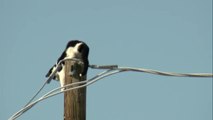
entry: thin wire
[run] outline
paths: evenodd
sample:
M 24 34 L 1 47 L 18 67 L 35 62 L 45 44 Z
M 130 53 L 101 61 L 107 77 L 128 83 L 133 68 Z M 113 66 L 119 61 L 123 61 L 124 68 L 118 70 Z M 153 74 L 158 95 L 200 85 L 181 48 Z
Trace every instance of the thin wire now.
M 68 88 L 72 86 L 80 84 L 84 84 L 88 82 L 101 76 L 105 74 L 106 74 L 112 70 L 107 70 L 105 71 L 101 73 L 100 73 L 92 78 L 91 79 L 78 82 L 77 82 L 63 86 L 64 87 L 59 87 L 52 90 L 43 96 L 46 96 L 50 94 L 55 92 L 64 88 Z
M 62 93 L 68 91 L 75 89 L 74 88 L 77 89 L 88 86 L 92 84 L 105 77 L 110 76 L 117 73 L 122 72 L 120 71 L 116 71 L 108 70 L 110 71 L 106 71 L 106 73 L 101 75 L 102 76 L 96 76 L 91 79 L 86 81 L 85 84 L 78 86 L 77 86 L 73 88 L 69 88 L 70 87 L 74 84 L 69 84 L 63 87 L 56 88 L 58 89 L 67 88 L 63 91 L 55 92 L 54 94 L 54 92 L 50 94 L 44 95 L 44 98 L 46 98 L 54 96 L 60 93 Z
M 51 74 L 45 81 L 44 83 L 36 93 L 27 103 L 27 104 L 24 105 L 26 106 L 32 102 L 41 91 L 45 86 L 47 83 L 51 83 L 50 82 L 53 78 L 56 73 L 60 68 L 61 67 L 61 63 L 66 60 L 70 60 L 79 62 L 83 62 L 79 59 L 73 58 L 68 58 L 64 59 L 60 61 L 59 62 L 56 67 L 56 68 Z
M 94 77 L 92 79 L 80 82 L 76 82 L 65 86 L 63 87 L 59 87 L 49 92 L 38 99 L 36 101 L 32 102 L 17 112 L 8 119 L 9 120 L 14 120 L 20 116 L 31 108 L 36 104 L 39 102 L 40 102 L 48 98 L 56 95 L 70 90 L 77 89 L 84 87 L 85 87 L 92 84 L 96 82 L 102 78 L 106 77 L 110 75 L 116 74 L 119 71 L 117 71 L 108 70 L 104 72 L 98 75 L 97 75 Z M 83 82 L 87 83 L 79 86 L 78 86 L 66 89 L 63 91 L 59 91 L 57 90 L 62 90 L 60 89 L 70 87 L 77 84 L 82 84 Z M 53 92 L 54 91 L 56 92 Z
M 190 73 L 186 74 L 184 73 L 180 73 L 164 72 L 155 70 L 139 68 L 127 67 L 119 67 L 116 65 L 106 65 L 102 66 L 94 65 L 90 65 L 91 68 L 96 69 L 109 69 L 105 71 L 88 80 L 77 82 L 61 87 L 54 89 L 44 95 L 35 101 L 33 103 L 32 101 L 38 94 L 43 88 L 46 84 L 48 80 L 52 78 L 55 74 L 57 70 L 57 69 L 54 72 L 45 82 L 43 86 L 39 90 L 36 94 L 24 107 L 9 118 L 9 120 L 14 120 L 20 116 L 31 108 L 36 104 L 48 98 L 62 93 L 67 91 L 77 89 L 88 86 L 94 83 L 103 78 L 117 73 L 130 71 L 137 72 L 141 72 L 153 74 L 158 75 L 168 76 L 185 77 L 213 77 L 213 74 L 207 73 Z M 68 59 L 61 60 L 57 66 L 57 68 L 60 63 L 66 60 L 70 60 L 79 61 L 78 59 L 72 59 L 68 58 Z M 62 89 L 63 88 L 67 88 L 63 91 L 58 91 Z M 81 84 L 81 85 L 73 87 L 73 85 L 79 85 L 77 84 Z
M 94 65 L 90 65 L 90 68 L 97 69 L 110 69 L 117 70 L 130 71 L 141 72 L 153 74 L 167 76 L 185 77 L 213 77 L 213 74 L 203 73 L 187 73 L 189 74 L 183 73 L 178 73 L 166 72 L 160 71 L 149 69 L 140 68 L 126 67 L 118 67 L 118 65 L 100 65 L 102 66 Z M 51 81 L 53 77 L 60 68 L 61 61 L 62 62 L 66 60 L 80 61 L 79 59 L 71 58 L 66 58 L 68 59 L 61 60 L 57 65 L 56 69 L 45 82 L 42 86 L 38 91 L 30 100 L 25 106 L 32 102 L 35 98 L 40 92 L 44 87 L 45 85 Z

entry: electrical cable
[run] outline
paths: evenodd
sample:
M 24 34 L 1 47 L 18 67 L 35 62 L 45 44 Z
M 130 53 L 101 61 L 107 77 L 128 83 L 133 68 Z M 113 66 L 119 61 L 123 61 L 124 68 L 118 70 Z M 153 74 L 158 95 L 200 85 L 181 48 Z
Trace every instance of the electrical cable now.
M 56 88 L 48 92 L 38 99 L 33 102 L 32 102 L 41 91 L 48 82 L 48 81 L 52 80 L 53 76 L 55 75 L 57 71 L 60 67 L 60 63 L 66 60 L 71 60 L 76 61 L 81 63 L 83 62 L 78 59 L 69 58 L 62 60 L 61 60 L 57 65 L 56 69 L 44 83 L 40 89 L 38 91 L 30 100 L 24 107 L 10 117 L 8 120 L 14 120 L 20 116 L 31 108 L 38 103 L 46 99 L 51 97 L 62 93 L 67 91 L 77 89 L 88 86 L 94 83 L 103 78 L 122 72 L 127 72 L 131 71 L 136 72 L 142 72 L 151 74 L 167 76 L 186 77 L 213 77 L 213 74 L 209 73 L 181 73 L 165 72 L 149 69 L 140 68 L 128 67 L 119 67 L 116 65 L 100 65 L 102 66 L 96 65 L 90 65 L 89 67 L 93 69 L 107 69 L 107 70 L 91 78 L 91 79 L 66 85 L 65 86 Z M 65 90 L 61 91 L 62 88 L 65 88 Z M 74 86 L 74 85 L 78 85 L 79 86 Z

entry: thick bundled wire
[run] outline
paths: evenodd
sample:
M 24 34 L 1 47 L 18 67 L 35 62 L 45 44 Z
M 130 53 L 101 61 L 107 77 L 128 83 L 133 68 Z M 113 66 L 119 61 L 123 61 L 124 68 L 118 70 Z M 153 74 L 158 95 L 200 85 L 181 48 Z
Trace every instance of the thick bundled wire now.
M 209 73 L 182 73 L 166 72 L 160 71 L 149 69 L 140 68 L 128 67 L 118 67 L 117 65 L 103 66 L 94 65 L 90 65 L 91 68 L 98 69 L 111 69 L 118 70 L 124 72 L 124 71 L 128 72 L 126 71 L 141 72 L 148 73 L 158 75 L 168 76 L 181 77 L 213 77 L 213 74 Z
M 45 94 L 44 95 L 33 102 L 32 102 L 39 93 L 44 87 L 53 77 L 57 71 L 60 67 L 61 62 L 65 61 L 66 60 L 72 60 L 76 61 L 81 62 L 80 60 L 76 59 L 65 59 L 61 61 L 60 61 L 57 66 L 56 69 L 45 82 L 42 86 L 29 102 L 21 109 L 9 118 L 8 120 L 14 120 L 33 107 L 33 106 L 42 101 L 53 96 L 72 90 L 77 89 L 88 86 L 100 80 L 105 77 L 106 77 L 122 72 L 127 72 L 131 71 L 136 72 L 142 72 L 151 74 L 167 76 L 184 77 L 204 77 L 209 78 L 213 77 L 213 74 L 209 73 L 187 73 L 189 74 L 183 73 L 179 73 L 165 72 L 154 70 L 141 68 L 125 67 L 119 67 L 116 65 L 104 65 L 100 66 L 96 65 L 90 65 L 90 68 L 97 69 L 105 69 L 107 70 L 103 72 L 98 74 L 90 79 L 84 81 L 72 83 L 73 84 L 64 85 L 66 86 L 56 88 Z M 65 88 L 65 90 L 61 91 L 62 88 Z M 79 86 L 76 86 L 77 85 Z

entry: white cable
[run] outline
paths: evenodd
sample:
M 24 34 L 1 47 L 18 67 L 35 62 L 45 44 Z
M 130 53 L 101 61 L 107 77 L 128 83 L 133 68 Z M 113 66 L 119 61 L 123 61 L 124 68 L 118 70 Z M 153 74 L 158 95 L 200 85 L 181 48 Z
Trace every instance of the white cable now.
M 167 76 L 185 77 L 213 77 L 213 74 L 205 73 L 187 73 L 189 74 L 183 73 L 179 73 L 165 72 L 149 69 L 140 68 L 126 67 L 119 67 L 116 65 L 104 65 L 100 66 L 96 65 L 90 65 L 91 68 L 100 69 L 111 69 L 115 70 L 130 71 L 141 72 L 153 74 Z M 33 100 L 39 93 L 44 87 L 48 81 L 49 82 L 50 82 L 55 74 L 59 68 L 61 63 L 62 62 L 66 60 L 81 61 L 78 59 L 72 58 L 68 58 L 63 60 L 62 60 L 57 64 L 56 69 L 50 76 L 38 91 L 32 98 L 25 106 L 29 104 L 29 103 L 33 101 Z M 79 82 L 78 84 L 80 84 Z
M 143 72 L 158 75 L 168 76 L 185 77 L 213 77 L 213 74 L 207 73 L 188 73 L 190 74 L 180 73 L 164 72 L 155 70 L 139 68 L 127 67 L 118 67 L 117 65 L 103 66 L 94 65 L 90 65 L 91 68 L 98 69 L 109 69 L 97 75 L 89 80 L 87 80 L 70 84 L 66 85 L 67 86 L 57 88 L 52 90 L 33 102 L 31 101 L 36 97 L 34 96 L 26 106 L 17 112 L 12 116 L 8 119 L 10 120 L 14 120 L 31 108 L 36 104 L 48 98 L 64 92 L 71 90 L 77 89 L 88 86 L 92 84 L 105 77 L 121 72 L 133 71 L 134 72 Z M 38 93 L 36 93 L 37 96 L 40 91 L 41 91 L 46 83 L 47 82 L 45 82 L 41 89 L 39 89 Z M 53 76 L 56 72 L 55 70 L 53 74 L 48 78 L 48 80 L 53 77 Z M 75 87 L 71 87 L 74 85 L 77 85 L 79 84 L 83 84 Z M 63 91 L 59 91 L 63 88 L 67 88 Z M 67 60 L 69 59 L 67 59 L 60 61 L 59 64 L 63 61 Z M 70 59 L 73 60 L 78 61 L 80 60 L 74 59 Z M 57 67 L 58 69 L 58 64 Z
M 157 75 L 169 76 L 182 77 L 213 77 L 213 74 L 207 73 L 181 73 L 165 72 L 160 71 L 149 69 L 138 68 L 128 67 L 120 67 L 116 68 L 119 70 L 128 71 L 143 72 Z
M 82 84 L 84 81 L 80 82 L 78 82 L 67 85 L 66 86 L 57 88 L 49 92 L 38 99 L 36 101 L 32 102 L 17 112 L 8 119 L 9 120 L 14 120 L 20 116 L 35 105 L 36 104 L 48 98 L 56 95 L 70 90 L 77 89 L 84 87 L 85 87 L 92 84 L 96 82 L 102 78 L 107 77 L 107 76 L 115 74 L 119 72 L 120 71 L 116 71 L 108 70 L 104 72 L 103 73 L 96 76 L 89 80 L 88 80 L 84 82 L 87 84 L 85 84 L 71 88 L 68 88 L 68 87 L 78 84 Z M 66 87 L 69 89 L 67 89 L 63 91 L 55 91 L 58 90 L 62 90 L 60 89 L 64 88 Z M 54 91 L 56 92 L 53 92 Z
M 102 66 L 94 65 L 90 65 L 91 68 L 96 69 L 110 69 L 119 70 L 126 71 L 141 72 L 148 73 L 158 75 L 168 76 L 183 77 L 213 77 L 213 74 L 211 73 L 182 73 L 166 72 L 156 70 L 148 69 L 141 68 L 127 67 L 118 67 L 117 65 L 113 65 L 105 66 L 107 65 Z
M 79 62 L 83 62 L 79 59 L 73 58 L 67 58 L 65 59 L 64 59 L 60 61 L 59 62 L 56 67 L 56 68 L 52 73 L 45 81 L 43 85 L 41 87 L 36 93 L 29 101 L 25 106 L 26 106 L 33 101 L 38 94 L 39 94 L 46 84 L 50 82 L 53 78 L 56 73 L 60 68 L 61 66 L 60 67 L 61 63 L 62 62 L 66 60 L 70 60 Z
M 43 96 L 48 96 L 48 95 L 57 91 L 61 91 L 61 89 L 66 88 L 68 88 L 72 86 L 80 84 L 84 84 L 90 81 L 92 81 L 92 80 L 102 76 L 103 75 L 111 71 L 112 70 L 107 70 L 105 71 L 101 73 L 100 73 L 92 78 L 91 79 L 78 82 L 77 82 L 63 86 L 64 87 L 59 87 L 52 90 Z
M 50 76 L 46 79 L 44 83 L 41 87 L 31 99 L 24 105 L 25 107 L 29 105 L 36 97 L 41 91 L 45 86 L 45 85 L 51 81 L 56 73 L 60 68 L 61 66 L 60 67 L 61 63 L 62 62 L 66 60 L 70 60 L 75 61 L 82 63 L 83 63 L 80 59 L 72 58 L 67 58 L 65 59 L 64 59 L 58 62 L 58 63 L 55 70 L 54 70 Z

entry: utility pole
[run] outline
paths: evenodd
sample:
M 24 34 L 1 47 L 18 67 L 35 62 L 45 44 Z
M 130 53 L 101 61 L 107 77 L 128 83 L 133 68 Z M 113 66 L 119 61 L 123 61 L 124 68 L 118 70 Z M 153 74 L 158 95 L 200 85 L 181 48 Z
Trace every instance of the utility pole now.
M 64 95 L 64 120 L 86 120 L 86 87 L 84 87 L 82 88 L 73 90 L 65 92 Z M 81 81 L 86 80 L 86 76 L 80 76 L 79 73 L 83 73 L 81 71 L 83 70 L 84 64 L 81 63 L 81 64 L 77 61 L 69 60 L 65 60 L 65 85 L 76 82 L 80 82 Z M 74 87 L 73 85 L 72 87 Z

